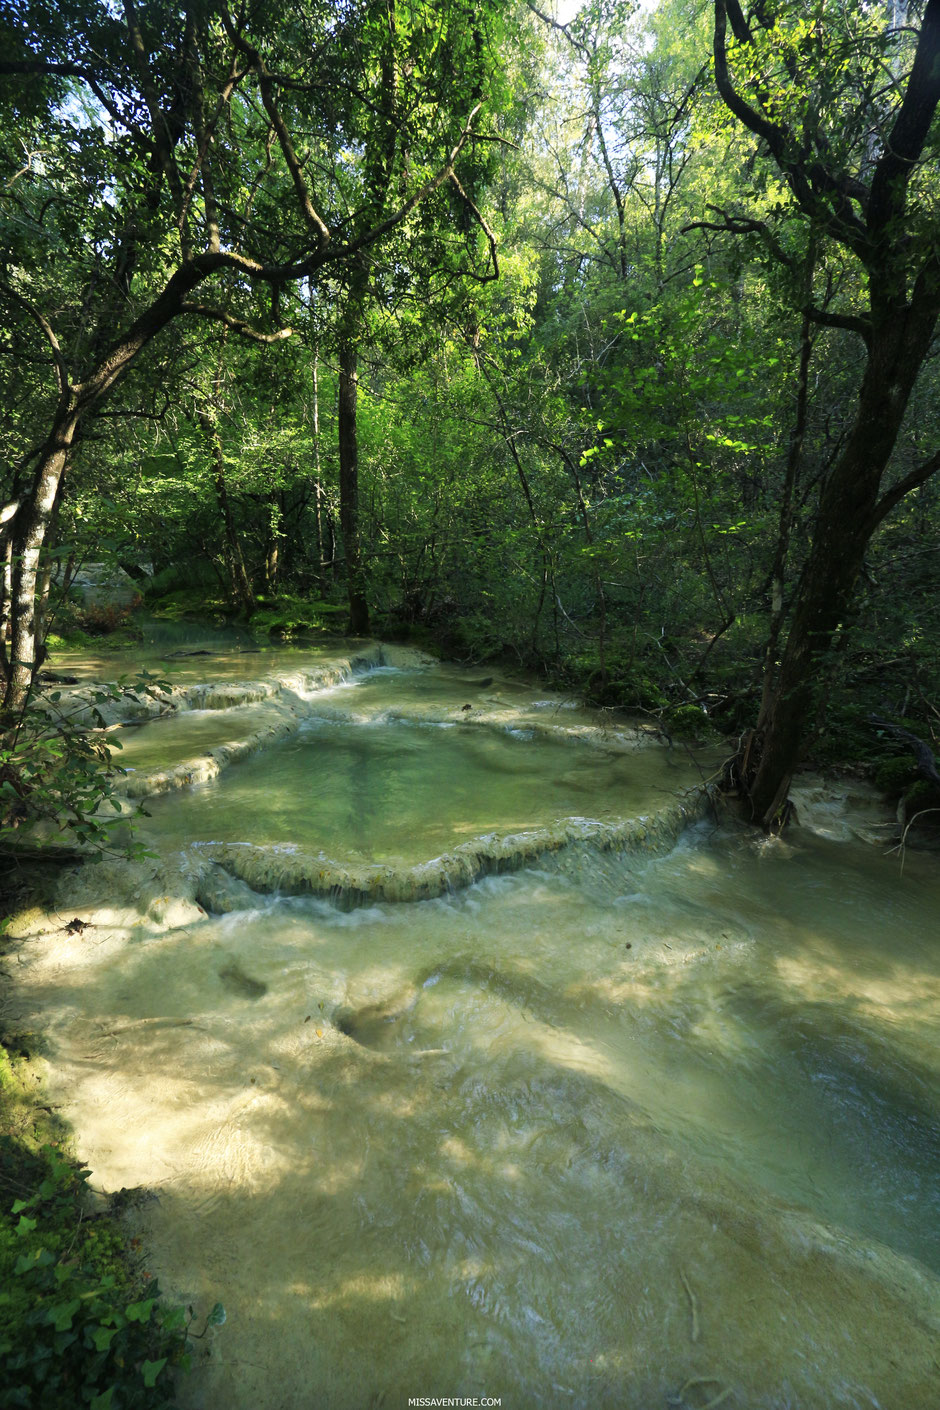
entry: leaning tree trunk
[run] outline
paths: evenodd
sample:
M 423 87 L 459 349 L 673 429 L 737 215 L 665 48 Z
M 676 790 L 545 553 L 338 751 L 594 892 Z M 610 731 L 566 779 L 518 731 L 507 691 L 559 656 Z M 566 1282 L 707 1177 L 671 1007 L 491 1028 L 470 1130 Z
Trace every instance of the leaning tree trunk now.
M 753 819 L 765 828 L 773 828 L 783 807 L 792 775 L 801 758 L 823 678 L 825 658 L 850 609 L 856 583 L 869 542 L 886 510 L 887 497 L 879 503 L 880 483 L 897 440 L 905 412 L 936 318 L 921 319 L 915 331 L 910 319 L 898 318 L 872 336 L 854 427 L 822 490 L 812 548 L 798 589 L 785 650 L 771 687 L 766 686 L 757 727 L 747 746 L 750 762 L 745 784 Z
M 72 397 L 66 393 L 62 399 L 49 437 L 40 453 L 31 488 L 15 524 L 10 606 L 11 630 L 9 669 L 4 692 L 2 713 L 5 720 L 13 720 L 27 703 L 39 661 L 41 607 L 38 597 L 40 562 L 46 535 L 53 518 L 61 482 L 75 438 L 79 417 Z
M 344 336 L 339 353 L 338 440 L 340 468 L 340 518 L 343 537 L 349 607 L 349 632 L 354 635 L 369 635 L 370 621 L 361 561 L 359 534 L 358 440 L 357 423 L 358 358 L 355 336 Z

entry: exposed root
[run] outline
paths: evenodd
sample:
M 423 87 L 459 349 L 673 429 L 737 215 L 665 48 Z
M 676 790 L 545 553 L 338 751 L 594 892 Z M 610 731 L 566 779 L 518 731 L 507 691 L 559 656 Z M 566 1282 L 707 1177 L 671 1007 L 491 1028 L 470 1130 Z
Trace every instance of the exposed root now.
M 897 851 L 900 859 L 900 872 L 903 876 L 903 871 L 906 852 L 906 841 L 908 833 L 916 820 L 927 813 L 940 812 L 940 808 L 934 807 L 920 810 L 911 816 L 904 827 L 901 838 L 895 846 L 889 849 L 887 855 Z

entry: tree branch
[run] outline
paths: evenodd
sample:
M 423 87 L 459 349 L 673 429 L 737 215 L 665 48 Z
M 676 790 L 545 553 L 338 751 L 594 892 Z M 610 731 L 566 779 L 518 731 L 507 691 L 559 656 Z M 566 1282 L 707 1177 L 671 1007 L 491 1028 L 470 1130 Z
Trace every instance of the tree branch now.
M 0 290 L 23 310 L 39 327 L 52 351 L 54 363 L 57 390 L 60 396 L 64 395 L 69 385 L 68 371 L 60 345 L 54 331 L 43 314 L 6 282 L 0 283 Z
M 259 51 L 246 40 L 225 7 L 222 11 L 222 21 L 226 31 L 234 46 L 242 53 L 257 76 L 262 103 L 275 132 L 296 193 L 304 219 L 316 240 L 318 250 L 322 250 L 331 240 L 331 231 L 315 208 L 287 127 L 276 101 L 274 76 L 265 63 Z
M 497 281 L 500 276 L 496 238 L 494 233 L 480 210 L 466 191 L 455 173 L 450 171 L 450 180 L 484 232 L 489 246 L 492 265 L 492 272 L 482 275 L 470 274 L 479 283 Z
M 872 511 L 871 520 L 872 532 L 877 527 L 898 503 L 910 492 L 924 483 L 940 470 L 940 449 L 899 481 L 881 497 Z
M 70 62 L 50 62 L 39 59 L 33 60 L 0 60 L 0 76 L 36 76 L 47 75 L 80 78 L 91 83 L 100 81 L 100 75 L 82 65 Z
M 821 161 L 808 161 L 790 129 L 772 121 L 746 101 L 735 88 L 729 72 L 727 46 L 727 21 L 730 14 L 735 35 L 743 44 L 754 42 L 737 0 L 715 0 L 714 53 L 716 86 L 727 107 L 748 129 L 767 143 L 773 158 L 786 180 L 795 199 L 804 213 L 834 228 L 832 233 L 866 262 L 871 253 L 868 230 L 850 206 L 853 198 L 863 203 L 867 195 L 862 184 L 838 176 Z M 933 4 L 940 4 L 940 0 L 929 0 Z
M 723 224 L 707 221 L 697 221 L 682 227 L 681 233 L 699 229 L 711 230 L 720 233 L 742 234 L 755 233 L 759 235 L 775 258 L 785 266 L 795 270 L 798 266 L 798 262 L 788 255 L 773 232 L 765 222 L 751 218 L 729 215 L 724 209 L 708 203 L 706 209 L 717 213 L 722 219 Z
M 530 0 L 526 0 L 527 8 L 538 18 L 549 27 L 559 31 L 569 43 L 586 57 L 591 57 L 588 48 L 570 33 L 570 24 L 563 24 L 541 10 Z
M 193 314 L 205 319 L 222 323 L 225 327 L 241 336 L 262 344 L 269 344 L 287 339 L 292 336 L 295 330 L 290 327 L 281 328 L 270 334 L 266 334 L 252 327 L 247 321 L 220 309 L 189 301 L 185 301 L 180 304 L 180 311 L 184 314 Z
M 870 340 L 872 333 L 871 320 L 860 316 L 838 313 L 808 305 L 805 310 L 807 317 L 814 323 L 857 333 L 867 344 Z
M 940 0 L 927 0 L 913 64 L 903 100 L 872 177 L 869 219 L 870 229 L 879 233 L 904 207 L 907 186 L 911 173 L 923 150 L 940 98 Z

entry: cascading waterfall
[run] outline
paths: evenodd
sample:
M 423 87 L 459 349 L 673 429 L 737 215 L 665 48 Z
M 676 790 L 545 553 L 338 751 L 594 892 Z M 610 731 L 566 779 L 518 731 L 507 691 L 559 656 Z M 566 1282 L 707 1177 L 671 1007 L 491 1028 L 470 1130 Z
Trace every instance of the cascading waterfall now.
M 148 800 L 143 834 L 156 856 L 133 863 L 106 862 L 63 879 L 56 916 L 23 919 L 16 986 L 21 1019 L 48 1032 L 50 1086 L 100 1187 L 147 1189 L 133 1215 L 167 1294 L 191 1305 L 229 1310 L 179 1391 L 183 1406 L 246 1410 L 407 1405 L 409 1397 L 493 1397 L 513 1408 L 893 1407 L 926 1410 L 936 1404 L 936 1336 L 940 1320 L 936 1020 L 940 981 L 936 936 L 940 883 L 933 858 L 898 860 L 835 829 L 836 803 L 826 803 L 827 839 L 804 827 L 768 843 L 717 819 L 696 785 L 709 766 L 523 682 L 486 679 L 376 647 L 351 656 L 300 653 L 220 661 L 188 661 L 161 718 L 125 732 L 126 796 Z M 65 934 L 59 916 L 90 921 L 82 935 Z

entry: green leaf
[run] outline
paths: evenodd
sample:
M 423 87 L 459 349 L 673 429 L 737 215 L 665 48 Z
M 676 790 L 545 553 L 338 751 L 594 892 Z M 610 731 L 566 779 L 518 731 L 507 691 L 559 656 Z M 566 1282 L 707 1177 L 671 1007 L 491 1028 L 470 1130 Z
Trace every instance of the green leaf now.
M 186 1314 L 183 1308 L 178 1306 L 169 1309 L 163 1313 L 161 1320 L 161 1324 L 165 1330 L 169 1332 L 178 1330 L 184 1327 L 186 1322 Z
M 112 1385 L 107 1390 L 93 1399 L 90 1404 L 89 1410 L 111 1410 L 112 1400 L 113 1394 L 116 1387 Z
M 52 1324 L 56 1331 L 64 1332 L 70 1328 L 74 1314 L 80 1306 L 80 1299 L 76 1298 L 66 1303 L 58 1305 L 53 1305 L 47 1308 L 47 1318 Z
M 165 1357 L 156 1361 L 144 1360 L 141 1366 L 141 1371 L 144 1381 L 144 1385 L 148 1388 L 153 1388 L 157 1378 L 164 1367 L 167 1363 L 167 1358 Z
M 92 1337 L 93 1345 L 98 1352 L 107 1352 L 110 1348 L 111 1342 L 119 1329 L 118 1328 L 98 1327 Z
M 151 1298 L 128 1305 L 126 1309 L 126 1316 L 130 1322 L 138 1322 L 143 1323 L 149 1320 L 152 1309 L 157 1299 Z
M 206 1322 L 206 1327 L 223 1325 L 226 1321 L 227 1314 L 223 1304 L 218 1301 L 213 1307 L 209 1313 Z

